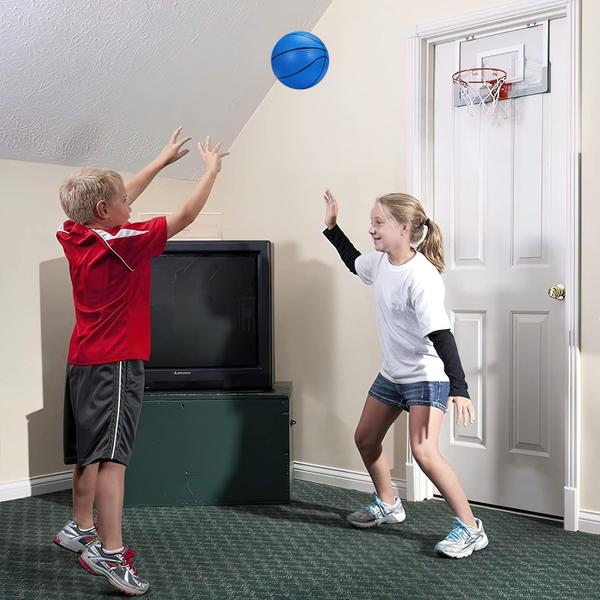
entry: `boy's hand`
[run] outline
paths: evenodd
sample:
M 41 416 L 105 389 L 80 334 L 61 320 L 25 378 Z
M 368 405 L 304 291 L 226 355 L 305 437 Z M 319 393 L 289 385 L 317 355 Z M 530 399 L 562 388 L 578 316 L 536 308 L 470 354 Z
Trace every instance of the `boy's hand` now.
M 221 142 L 217 143 L 215 147 L 211 149 L 211 141 L 210 136 L 207 136 L 204 144 L 199 143 L 198 146 L 199 150 L 207 171 L 211 171 L 217 173 L 221 170 L 221 159 L 229 154 L 229 152 L 221 153 L 220 151 L 222 144 Z
M 189 141 L 192 137 L 187 137 L 182 140 L 178 140 L 178 137 L 182 130 L 182 126 L 179 126 L 174 132 L 168 142 L 158 155 L 157 160 L 161 165 L 162 168 L 178 160 L 188 153 L 190 149 L 181 149 L 183 145 Z
M 337 201 L 328 188 L 324 194 L 325 205 L 326 205 L 325 223 L 328 229 L 332 229 L 336 225 L 337 221 L 338 211 L 338 206 Z
M 463 424 L 465 427 L 471 424 L 475 421 L 475 409 L 470 399 L 459 396 L 452 397 L 449 397 L 449 402 L 454 402 L 455 405 L 456 419 L 457 424 Z
M 139 197 L 152 181 L 157 174 L 166 166 L 178 160 L 190 151 L 187 149 L 181 150 L 182 146 L 192 138 L 188 137 L 182 140 L 177 139 L 183 127 L 178 127 L 172 135 L 169 141 L 153 161 L 125 182 L 125 187 L 127 194 L 129 204 L 131 204 Z
M 194 221 L 204 206 L 207 200 L 221 168 L 221 159 L 229 154 L 220 152 L 221 146 L 221 142 L 211 149 L 211 143 L 210 136 L 207 136 L 204 144 L 198 144 L 199 151 L 206 167 L 204 172 L 195 186 L 191 194 L 175 212 L 167 216 L 167 237 L 169 238 L 177 234 Z

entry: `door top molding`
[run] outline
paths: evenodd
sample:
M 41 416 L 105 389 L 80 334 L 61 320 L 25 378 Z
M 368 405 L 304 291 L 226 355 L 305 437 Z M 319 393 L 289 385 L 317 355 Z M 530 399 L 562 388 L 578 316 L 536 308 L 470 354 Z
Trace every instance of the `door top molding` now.
M 503 5 L 437 21 L 427 24 L 417 26 L 413 37 L 438 42 L 460 37 L 473 29 L 482 30 L 493 30 L 537 19 L 565 16 L 569 6 L 574 0 L 525 0 Z

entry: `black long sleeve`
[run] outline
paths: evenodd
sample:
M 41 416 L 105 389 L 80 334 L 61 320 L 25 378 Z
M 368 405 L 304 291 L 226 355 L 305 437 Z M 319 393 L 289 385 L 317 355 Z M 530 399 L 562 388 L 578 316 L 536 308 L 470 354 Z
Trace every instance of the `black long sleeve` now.
M 469 398 L 468 389 L 454 336 L 449 329 L 432 332 L 427 336 L 432 342 L 437 353 L 444 365 L 444 370 L 450 381 L 450 396 L 459 396 Z
M 356 270 L 354 265 L 356 260 L 361 254 L 353 245 L 337 224 L 333 228 L 324 230 L 323 233 L 328 240 L 333 244 L 348 269 L 354 274 L 356 274 Z

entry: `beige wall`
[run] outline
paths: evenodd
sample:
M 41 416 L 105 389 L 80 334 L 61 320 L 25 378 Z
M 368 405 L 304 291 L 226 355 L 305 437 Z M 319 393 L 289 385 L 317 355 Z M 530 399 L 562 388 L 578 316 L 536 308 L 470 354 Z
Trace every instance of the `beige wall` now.
M 275 245 L 276 378 L 294 381 L 295 457 L 299 461 L 334 467 L 363 470 L 353 443 L 353 433 L 368 388 L 379 367 L 380 357 L 370 290 L 347 272 L 322 234 L 322 192 L 329 185 L 341 202 L 340 222 L 358 248 L 368 249 L 368 212 L 377 193 L 406 189 L 408 40 L 416 25 L 496 5 L 496 0 L 429 1 L 409 4 L 395 0 L 335 0 L 314 31 L 326 41 L 332 54 L 330 70 L 322 84 L 300 93 L 276 84 L 235 142 L 208 209 L 224 211 L 224 235 L 230 239 L 272 239 Z M 3 237 L 2 288 L 0 316 L 4 342 L 1 347 L 0 483 L 65 470 L 60 459 L 63 361 L 72 318 L 66 268 L 53 233 L 62 216 L 55 192 L 70 168 L 0 160 L 1 212 L 6 231 Z M 599 49 L 595 29 L 600 20 L 600 8 L 590 0 L 584 0 L 583 89 L 583 261 L 582 270 L 583 388 L 582 507 L 600 511 L 600 489 L 594 467 L 600 448 L 597 431 L 600 415 L 592 373 L 600 368 L 600 287 L 595 266 L 600 244 L 592 223 L 599 214 L 593 194 L 593 157 L 600 153 L 596 139 L 598 84 L 593 67 Z M 160 178 L 140 201 L 146 210 L 169 210 L 189 189 L 190 183 Z M 396 427 L 393 451 L 396 477 L 404 477 L 404 420 Z

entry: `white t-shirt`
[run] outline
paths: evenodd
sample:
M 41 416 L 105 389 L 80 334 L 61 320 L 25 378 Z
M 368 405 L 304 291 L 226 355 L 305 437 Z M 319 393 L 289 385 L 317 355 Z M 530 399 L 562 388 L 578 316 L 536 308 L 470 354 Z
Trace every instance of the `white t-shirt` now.
M 356 272 L 364 283 L 374 285 L 378 328 L 384 359 L 381 374 L 395 383 L 413 383 L 419 381 L 448 381 L 442 362 L 427 336 L 430 332 L 451 328 L 444 304 L 445 289 L 441 276 L 433 264 L 419 251 L 407 262 L 399 266 L 392 265 L 386 253 L 376 251 L 359 256 L 355 262 Z

